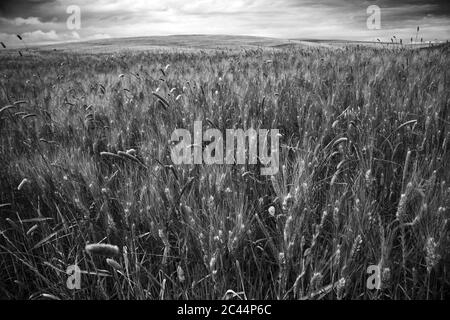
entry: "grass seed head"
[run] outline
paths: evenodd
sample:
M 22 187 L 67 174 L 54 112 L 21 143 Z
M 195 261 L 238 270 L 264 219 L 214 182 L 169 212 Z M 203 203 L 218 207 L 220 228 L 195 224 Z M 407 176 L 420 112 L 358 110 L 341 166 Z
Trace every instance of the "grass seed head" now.
M 185 280 L 185 275 L 183 270 L 181 266 L 179 264 L 177 268 L 177 273 L 178 279 L 181 283 L 185 282 L 186 278 Z
M 268 210 L 269 215 L 273 217 L 275 216 L 276 211 L 274 206 L 270 206 Z
M 430 271 L 436 266 L 440 259 L 440 255 L 437 253 L 437 249 L 438 245 L 435 241 L 433 237 L 429 237 L 427 240 L 425 248 L 426 254 L 426 259 L 425 257 L 428 272 L 432 272 Z
M 117 271 L 119 271 L 123 269 L 121 265 L 116 261 L 114 259 L 108 258 L 107 257 L 106 262 L 110 267 L 111 267 Z
M 119 253 L 119 249 L 117 246 L 109 244 L 87 244 L 85 248 L 86 252 L 94 256 L 96 255 L 103 256 L 110 256 L 108 257 L 117 256 Z
M 27 184 L 31 182 L 27 179 L 25 177 L 18 186 L 17 189 L 18 190 L 20 190 L 18 191 L 22 190 L 22 188 Z

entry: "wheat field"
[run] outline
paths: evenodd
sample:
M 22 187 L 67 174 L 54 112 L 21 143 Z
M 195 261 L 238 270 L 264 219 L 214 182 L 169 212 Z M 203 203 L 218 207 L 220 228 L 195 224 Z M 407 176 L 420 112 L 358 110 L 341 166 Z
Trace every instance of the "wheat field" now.
M 4 299 L 437 299 L 449 299 L 450 280 L 449 259 L 450 145 L 449 44 L 430 48 L 413 49 L 400 46 L 344 46 L 336 48 L 294 46 L 205 49 L 155 48 L 151 50 L 120 50 L 112 52 L 27 51 L 2 53 L 0 61 L 0 297 Z M 170 159 L 171 134 L 176 127 L 191 130 L 195 120 L 203 120 L 204 129 L 257 128 L 280 129 L 280 168 L 276 176 L 260 176 L 260 165 L 174 165 Z M 81 288 L 74 290 L 67 285 L 70 265 L 81 269 Z M 379 267 L 380 287 L 373 290 L 368 286 L 369 266 Z

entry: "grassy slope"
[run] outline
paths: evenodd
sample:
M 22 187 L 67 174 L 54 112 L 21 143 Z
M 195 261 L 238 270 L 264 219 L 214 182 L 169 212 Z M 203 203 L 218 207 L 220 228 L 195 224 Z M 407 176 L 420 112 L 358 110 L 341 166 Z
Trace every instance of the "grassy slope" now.
M 63 298 L 217 299 L 231 289 L 248 298 L 443 298 L 449 287 L 448 263 L 449 171 L 449 69 L 448 47 L 424 51 L 353 48 L 343 49 L 314 48 L 277 50 L 187 51 L 160 49 L 116 55 L 57 52 L 31 53 L 22 57 L 2 57 L 0 106 L 14 105 L 0 112 L 0 269 L 0 296 L 7 298 L 38 297 L 44 293 Z M 175 128 L 190 128 L 196 119 L 210 120 L 217 128 L 244 127 L 278 128 L 282 131 L 281 172 L 272 179 L 260 176 L 258 166 L 170 166 L 168 139 Z M 101 257 L 90 257 L 84 250 L 85 244 L 101 241 L 118 245 L 122 252 L 114 259 L 125 269 L 117 273 Z M 76 262 L 83 271 L 109 270 L 110 278 L 84 274 L 81 291 L 67 290 L 65 269 Z M 368 265 L 378 264 L 383 272 L 383 290 L 370 292 L 366 287 Z M 105 151 L 115 153 L 133 148 L 144 167 L 128 159 L 100 155 Z M 157 87 L 171 106 L 164 108 L 152 94 Z M 268 207 L 275 206 L 276 217 L 269 216 Z M 170 64 L 165 75 L 159 70 Z
M 134 37 L 130 38 L 112 39 L 97 40 L 78 43 L 71 43 L 43 46 L 42 49 L 52 49 L 54 48 L 64 50 L 87 51 L 94 50 L 112 52 L 125 49 L 139 50 L 143 50 L 151 48 L 163 47 L 170 48 L 188 48 L 205 49 L 228 48 L 243 47 L 247 48 L 254 47 L 268 47 L 282 44 L 289 43 L 289 40 L 270 38 L 246 36 L 212 35 L 175 35 L 171 36 Z
M 173 35 L 169 36 L 159 36 L 137 37 L 105 39 L 74 42 L 68 42 L 51 44 L 33 45 L 25 47 L 21 46 L 0 51 L 0 56 L 5 53 L 17 55 L 17 49 L 26 54 L 44 51 L 73 52 L 94 54 L 105 53 L 115 53 L 127 51 L 142 51 L 166 48 L 171 50 L 175 49 L 186 50 L 190 49 L 199 50 L 219 49 L 224 50 L 265 48 L 273 48 L 277 49 L 288 48 L 309 48 L 313 47 L 330 48 L 342 48 L 347 46 L 384 47 L 400 47 L 399 43 L 379 43 L 337 40 L 289 39 L 249 36 L 221 35 Z M 414 44 L 413 48 L 428 47 L 428 44 Z M 402 48 L 412 48 L 411 45 L 405 44 Z

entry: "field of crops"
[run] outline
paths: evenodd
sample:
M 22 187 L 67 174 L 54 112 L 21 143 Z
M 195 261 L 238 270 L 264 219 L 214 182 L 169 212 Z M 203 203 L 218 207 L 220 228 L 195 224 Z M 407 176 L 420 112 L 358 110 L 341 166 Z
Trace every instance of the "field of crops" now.
M 56 51 L 3 52 L 0 58 L 0 297 L 6 299 L 439 299 L 450 298 L 449 237 L 450 174 L 450 72 L 449 45 L 434 48 L 413 49 L 354 46 L 338 48 L 315 47 L 194 49 L 156 48 L 149 51 L 123 51 L 99 53 Z M 280 169 L 273 177 L 260 175 L 260 165 L 173 165 L 171 158 L 171 134 L 177 127 L 193 131 L 194 120 L 202 120 L 204 130 L 214 127 L 222 132 L 232 128 L 278 129 L 280 133 Z M 379 288 L 372 289 L 369 266 L 379 271 Z M 79 290 L 72 287 L 70 270 L 81 270 Z

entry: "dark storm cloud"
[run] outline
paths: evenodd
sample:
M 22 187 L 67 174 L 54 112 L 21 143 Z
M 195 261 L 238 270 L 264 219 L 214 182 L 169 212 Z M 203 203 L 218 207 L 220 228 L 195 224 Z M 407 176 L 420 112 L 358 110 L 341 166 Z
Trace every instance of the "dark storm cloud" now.
M 0 16 L 6 18 L 14 18 L 19 17 L 23 18 L 32 17 L 39 17 L 43 20 L 47 20 L 53 17 L 52 13 L 54 8 L 57 4 L 57 0 L 2 0 L 0 3 Z
M 368 6 L 377 4 L 385 15 L 385 20 L 392 22 L 400 22 L 397 20 L 408 19 L 406 20 L 420 19 L 426 17 L 450 17 L 450 0 L 433 0 L 429 1 L 421 0 L 363 0 L 304 0 L 285 0 L 287 6 L 293 8 L 299 9 L 308 7 L 315 8 L 318 10 L 326 10 L 331 9 L 340 12 L 346 11 L 350 14 L 356 14 L 356 19 L 359 11 L 362 16 Z
M 375 3 L 381 7 L 391 8 L 396 7 L 401 7 L 416 6 L 417 8 L 421 8 L 421 12 L 418 12 L 419 14 L 426 15 L 430 14 L 438 16 L 450 16 L 450 1 L 446 0 L 445 1 L 437 0 L 428 1 L 420 0 L 395 0 L 391 1 L 383 0 L 375 1 Z M 368 3 L 371 1 L 366 1 L 364 2 Z
M 417 26 L 423 24 L 432 24 L 436 26 L 448 26 L 450 15 L 450 0 L 430 0 L 432 1 L 419 0 L 354 0 L 283 0 L 290 9 L 295 10 L 302 10 L 302 8 L 313 8 L 319 11 L 326 13 L 330 16 L 336 15 L 340 15 L 346 19 L 346 23 L 350 23 L 356 28 L 365 26 L 367 19 L 367 8 L 372 5 L 376 5 L 380 7 L 381 13 L 381 19 L 383 28 L 401 28 Z

